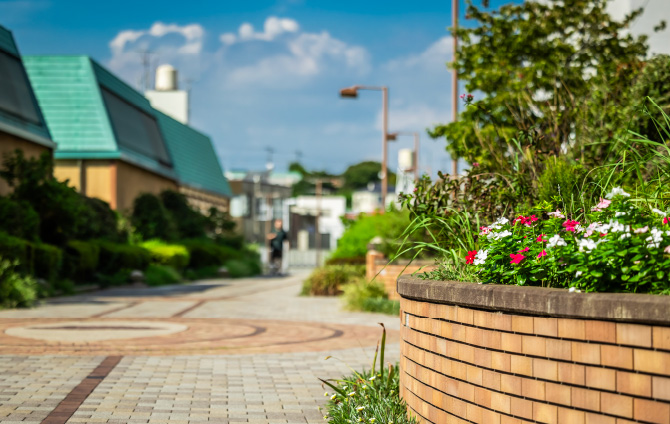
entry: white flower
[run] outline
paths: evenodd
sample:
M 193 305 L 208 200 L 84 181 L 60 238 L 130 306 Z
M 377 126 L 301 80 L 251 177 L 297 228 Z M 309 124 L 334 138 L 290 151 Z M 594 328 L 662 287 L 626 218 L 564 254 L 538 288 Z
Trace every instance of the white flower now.
M 659 230 L 656 228 L 652 228 L 651 231 L 651 235 L 644 240 L 648 242 L 647 247 L 650 248 L 660 248 L 660 242 L 664 241 L 663 240 L 663 231 Z
M 627 232 L 623 233 L 620 237 L 620 240 L 623 240 L 627 238 L 630 238 L 632 235 L 628 228 Z
M 634 233 L 639 234 L 648 232 L 649 228 L 650 227 L 647 226 L 643 227 L 634 229 Z
M 583 226 L 579 225 L 576 225 L 574 228 L 576 233 L 580 233 L 584 231 L 585 230 Z
M 598 243 L 592 240 L 588 239 L 582 239 L 578 241 L 579 251 L 581 252 L 586 251 L 587 253 L 590 252 L 596 248 Z
M 364 406 L 360 406 L 355 409 L 360 412 L 361 411 L 366 408 Z
M 574 287 L 570 287 L 569 290 L 570 293 L 579 293 L 582 292 Z
M 655 213 L 664 217 L 668 216 L 667 215 L 667 213 L 655 208 L 650 210 Z
M 333 394 L 330 399 L 333 400 L 337 397 L 337 394 Z
M 629 232 L 630 230 L 630 225 L 625 225 L 616 220 L 610 220 L 609 224 L 608 224 L 610 228 L 610 231 L 615 233 L 620 232 L 625 232 L 623 231 Z
M 488 252 L 488 250 L 484 249 L 478 251 L 473 262 L 474 265 L 483 265 L 485 262 L 487 258 Z
M 625 216 L 628 213 L 624 212 L 620 212 L 618 211 L 616 212 L 615 213 L 615 217 Z
M 356 394 L 355 391 L 353 391 L 349 393 L 348 396 L 351 397 L 352 397 Z
M 373 376 L 369 378 L 369 381 L 374 381 L 376 378 L 376 376 Z
M 510 222 L 509 221 L 508 219 L 504 217 L 501 217 L 496 220 L 496 223 L 503 225 L 504 225 Z
M 626 197 L 630 197 L 630 194 L 626 192 L 620 187 L 615 187 L 604 197 L 607 199 L 612 199 L 614 196 L 619 195 Z
M 557 209 L 555 212 L 549 212 L 548 215 L 557 218 L 565 218 L 565 216 L 561 211 Z
M 502 238 L 512 235 L 512 234 L 509 230 L 505 230 L 497 233 L 490 233 L 488 237 L 491 238 L 493 238 L 495 240 L 499 240 Z
M 567 244 L 563 238 L 562 238 L 557 234 L 556 234 L 549 239 L 547 246 L 548 248 L 552 248 L 558 246 L 566 246 Z
M 576 278 L 582 275 L 584 273 L 581 271 L 576 271 L 575 276 Z

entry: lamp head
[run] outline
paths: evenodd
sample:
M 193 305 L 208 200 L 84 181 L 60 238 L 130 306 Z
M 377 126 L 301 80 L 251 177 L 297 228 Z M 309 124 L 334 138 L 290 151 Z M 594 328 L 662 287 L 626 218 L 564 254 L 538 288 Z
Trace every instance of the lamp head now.
M 386 139 L 388 140 L 386 141 L 393 141 L 397 140 L 399 133 L 395 132 L 393 133 L 387 133 Z
M 351 87 L 345 88 L 340 90 L 340 96 L 343 98 L 357 98 L 358 94 L 358 90 L 356 86 Z

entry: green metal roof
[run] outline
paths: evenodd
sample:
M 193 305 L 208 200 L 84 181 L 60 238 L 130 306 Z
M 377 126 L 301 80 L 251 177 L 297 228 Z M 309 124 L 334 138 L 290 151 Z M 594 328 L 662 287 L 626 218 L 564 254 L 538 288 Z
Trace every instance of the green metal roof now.
M 155 111 L 169 151 L 174 163 L 175 170 L 181 182 L 191 187 L 208 191 L 221 195 L 229 197 L 233 195 L 227 180 L 224 175 L 216 153 L 209 137 L 159 111 Z
M 4 79 L 5 84 L 9 84 L 10 96 L 4 99 L 11 105 L 9 110 L 0 109 L 0 130 L 10 133 L 20 137 L 51 148 L 55 147 L 42 114 L 36 100 L 11 31 L 0 25 L 0 50 L 3 54 L 3 61 L 5 62 L 1 68 L 0 77 Z
M 144 97 L 87 56 L 24 56 L 24 63 L 53 138 L 57 142 L 56 159 L 114 159 L 119 158 L 151 170 L 167 177 L 176 179 L 176 174 L 170 165 L 151 152 L 157 150 L 155 145 L 148 146 L 149 141 L 142 138 L 131 140 L 135 147 L 120 141 L 114 129 L 113 122 L 102 92 L 105 89 L 124 101 L 155 119 L 155 112 Z

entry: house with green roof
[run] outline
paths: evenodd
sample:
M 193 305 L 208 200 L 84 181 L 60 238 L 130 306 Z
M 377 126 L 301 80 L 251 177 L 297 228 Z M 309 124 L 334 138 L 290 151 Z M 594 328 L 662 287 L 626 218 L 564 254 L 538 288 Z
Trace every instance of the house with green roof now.
M 107 201 L 113 209 L 129 210 L 137 196 L 143 193 L 157 193 L 169 189 L 181 191 L 200 208 L 211 207 L 227 210 L 230 190 L 208 137 L 154 109 L 144 96 L 88 56 L 25 56 L 24 63 L 49 129 L 57 146 L 55 153 L 55 177 L 68 181 L 83 194 Z
M 46 123 L 39 107 L 11 31 L 0 25 L 0 159 L 6 155 L 18 149 L 22 151 L 26 157 L 36 157 L 45 152 L 51 153 L 56 145 L 52 140 Z M 0 194 L 6 194 L 11 190 L 4 181 L 0 181 Z

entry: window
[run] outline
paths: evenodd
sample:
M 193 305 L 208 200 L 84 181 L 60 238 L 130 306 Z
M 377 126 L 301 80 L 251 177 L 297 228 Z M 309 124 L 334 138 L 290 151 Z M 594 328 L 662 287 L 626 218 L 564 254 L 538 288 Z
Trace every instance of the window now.
M 40 125 L 42 124 L 40 115 L 31 87 L 20 60 L 13 56 L 0 50 L 0 109 L 25 120 Z
M 140 109 L 132 105 L 106 89 L 101 88 L 104 101 L 107 107 L 115 134 L 118 142 L 120 146 L 156 160 L 164 165 L 171 166 L 171 161 L 164 144 L 163 138 L 158 126 L 156 119 Z

